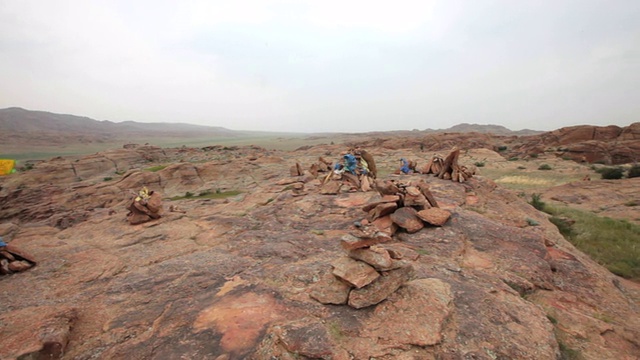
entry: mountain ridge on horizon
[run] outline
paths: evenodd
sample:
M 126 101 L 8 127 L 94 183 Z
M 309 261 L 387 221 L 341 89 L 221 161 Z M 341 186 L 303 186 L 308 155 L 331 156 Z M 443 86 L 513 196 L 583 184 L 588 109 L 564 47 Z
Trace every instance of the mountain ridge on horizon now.
M 73 131 L 80 133 L 93 133 L 97 131 L 150 131 L 154 132 L 161 131 L 176 131 L 180 132 L 191 131 L 215 132 L 227 136 L 236 136 L 248 133 L 266 133 L 280 134 L 285 132 L 276 131 L 234 130 L 219 126 L 193 124 L 186 122 L 138 122 L 134 120 L 125 120 L 117 122 L 110 120 L 97 120 L 87 116 L 57 113 L 41 110 L 31 110 L 20 107 L 9 107 L 0 110 L 0 131 L 7 132 L 29 131 L 34 132 L 44 132 L 48 131 L 57 132 Z M 530 129 L 512 130 L 502 125 L 490 124 L 460 123 L 449 128 L 441 129 L 434 129 L 428 128 L 416 131 L 427 132 L 471 132 L 490 133 L 498 135 L 516 135 L 520 136 L 540 134 L 547 131 L 532 130 Z M 352 132 L 312 132 L 308 133 L 298 133 L 307 135 L 322 134 L 346 134 Z M 414 132 L 415 130 L 368 131 L 372 133 L 385 133 Z

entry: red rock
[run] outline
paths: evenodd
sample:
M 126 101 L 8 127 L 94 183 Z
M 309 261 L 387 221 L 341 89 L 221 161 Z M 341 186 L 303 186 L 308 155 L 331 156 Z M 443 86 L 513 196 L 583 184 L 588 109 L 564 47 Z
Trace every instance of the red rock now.
M 361 288 L 369 284 L 381 276 L 373 267 L 361 261 L 358 261 L 348 257 L 342 257 L 332 263 L 333 268 L 333 275 L 334 275 L 351 284 L 357 288 Z
M 418 193 L 414 195 L 414 194 L 407 193 L 404 199 L 404 205 L 407 206 L 414 206 L 420 208 L 418 209 L 422 209 L 426 207 L 431 207 L 428 203 L 426 198 L 419 191 Z
M 382 246 L 389 251 L 389 253 L 392 259 L 396 259 L 398 260 L 403 259 L 411 261 L 416 261 L 420 257 L 419 253 L 413 250 L 402 244 L 386 244 Z
M 381 204 L 386 203 L 394 203 L 400 200 L 400 197 L 396 195 L 383 195 L 381 199 L 366 205 L 361 209 L 365 212 L 368 212 L 376 207 Z
M 21 272 L 26 270 L 32 267 L 32 264 L 27 261 L 22 260 L 20 261 L 14 261 L 9 263 L 8 266 L 9 270 L 13 271 L 14 272 Z
M 379 271 L 387 271 L 399 268 L 405 266 L 406 262 L 393 259 L 390 254 L 385 248 L 377 246 L 371 246 L 373 247 L 357 249 L 349 251 L 349 256 L 354 259 L 362 261 L 372 266 Z
M 390 215 L 386 215 L 388 216 L 381 217 L 377 219 L 372 223 L 378 230 L 386 233 L 390 235 L 393 235 L 398 229 L 398 225 L 393 222 Z
M 338 181 L 334 181 L 332 180 L 326 183 L 322 186 L 320 190 L 320 194 L 327 195 L 335 195 L 339 193 L 341 186 L 342 188 L 342 183 Z
M 309 296 L 323 304 L 346 304 L 348 299 L 348 295 L 352 287 L 347 283 L 341 280 L 331 273 L 326 273 L 321 279 L 312 286 L 309 294 Z
M 135 213 L 131 212 L 127 218 L 127 219 L 131 225 L 135 225 L 144 223 L 152 220 L 153 219 L 149 216 L 145 214 L 139 213 Z
M 377 232 L 375 237 L 367 238 L 359 238 L 349 234 L 346 235 L 341 238 L 341 244 L 342 248 L 348 251 L 354 249 L 367 247 L 378 244 L 390 241 L 392 236 L 382 232 Z
M 389 301 L 384 302 L 377 306 L 373 314 L 368 320 L 366 334 L 382 340 L 408 345 L 423 346 L 432 346 L 440 343 L 443 339 L 443 325 L 453 309 L 453 295 L 449 285 L 438 279 L 420 279 L 408 282 L 397 291 L 389 296 Z M 388 326 L 391 322 L 395 326 Z
M 405 229 L 409 233 L 414 233 L 420 230 L 424 227 L 424 223 L 416 216 L 417 212 L 415 209 L 408 207 L 404 207 L 395 211 L 391 216 L 392 221 L 401 227 Z
M 376 179 L 374 183 L 374 186 L 377 191 L 382 195 L 395 195 L 400 192 L 399 188 L 392 182 L 388 180 L 384 181 L 380 179 Z
M 398 207 L 396 203 L 394 202 L 390 202 L 392 203 L 383 203 L 378 205 L 373 209 L 369 212 L 368 220 L 370 221 L 374 221 L 379 218 L 390 214 L 394 212 Z
M 288 352 L 295 354 L 300 357 L 310 359 L 333 359 L 333 348 L 331 338 L 324 327 L 319 323 L 315 322 L 307 324 L 287 324 L 282 327 L 279 335 L 279 339 L 281 343 Z
M 35 264 L 37 263 L 34 256 L 33 256 L 27 252 L 20 249 L 8 243 L 4 250 L 9 252 L 10 253 L 17 259 L 23 259 Z
M 1 275 L 11 274 L 12 273 L 10 269 L 9 268 L 9 261 L 5 259 L 0 259 L 0 275 Z
M 300 181 L 301 180 L 297 177 L 287 177 L 289 178 L 284 178 L 276 182 L 277 185 L 289 185 Z
M 429 188 L 429 185 L 423 181 L 420 181 L 416 186 L 419 188 L 422 194 L 427 200 L 431 207 L 439 207 L 439 206 L 434 196 L 431 192 Z
M 353 307 L 358 309 L 377 304 L 384 300 L 388 297 L 413 276 L 414 271 L 413 266 L 409 265 L 398 269 L 385 272 L 378 279 L 367 286 L 357 289 L 353 289 L 350 293 L 348 302 L 349 306 Z
M 8 260 L 9 261 L 14 261 L 15 259 L 15 257 L 10 253 L 8 251 L 0 250 L 0 257 L 2 257 Z
M 447 222 L 451 215 L 449 211 L 438 208 L 432 208 L 428 209 L 422 210 L 417 213 L 418 217 L 424 221 L 432 225 L 439 226 L 443 226 Z

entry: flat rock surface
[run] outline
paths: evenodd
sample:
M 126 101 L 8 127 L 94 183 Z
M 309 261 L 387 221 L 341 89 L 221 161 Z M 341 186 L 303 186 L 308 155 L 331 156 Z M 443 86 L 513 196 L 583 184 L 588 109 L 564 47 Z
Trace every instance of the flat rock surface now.
M 47 334 L 56 334 L 56 341 L 65 343 L 63 359 L 292 359 L 300 353 L 307 357 L 341 359 L 555 359 L 568 349 L 586 359 L 635 359 L 640 352 L 640 286 L 609 273 L 563 239 L 554 225 L 517 195 L 480 176 L 462 184 L 417 174 L 380 177 L 427 182 L 439 205 L 453 213 L 445 227 L 427 227 L 415 233 L 398 232 L 381 246 L 412 266 L 414 283 L 392 290 L 386 299 L 360 310 L 344 305 L 324 305 L 309 295 L 338 258 L 346 256 L 340 238 L 354 230 L 353 223 L 367 218 L 362 208 L 378 194 L 348 193 L 321 196 L 318 183 L 305 182 L 306 195 L 293 196 L 293 186 L 277 183 L 289 175 L 289 168 L 298 161 L 306 169 L 320 157 L 339 158 L 343 146 L 321 145 L 307 150 L 287 152 L 248 147 L 206 150 L 189 148 L 162 149 L 153 147 L 115 150 L 84 158 L 58 158 L 35 165 L 34 169 L 0 179 L 0 236 L 13 246 L 33 256 L 38 265 L 20 273 L 0 277 L 0 359 L 12 359 L 42 351 Z M 129 190 L 138 191 L 143 185 L 164 195 L 165 214 L 159 219 L 132 227 L 126 220 Z M 408 151 L 399 146 L 413 142 L 397 138 L 397 147 L 370 147 L 379 169 L 392 169 Z M 238 189 L 239 194 L 225 197 L 197 196 L 208 191 L 214 194 Z M 490 141 L 480 135 L 463 140 L 470 144 Z M 541 223 L 537 227 L 520 226 L 526 217 Z M 430 322 L 408 329 L 413 317 Z M 455 137 L 443 137 L 440 146 L 456 144 Z M 419 161 L 433 155 L 427 151 L 415 154 Z M 389 317 L 392 311 L 403 311 L 399 321 Z M 172 204 L 184 212 L 167 211 Z M 414 346 L 423 343 L 439 343 L 435 346 Z
M 409 345 L 428 346 L 437 344 L 442 341 L 442 332 L 443 324 L 449 315 L 452 309 L 453 294 L 448 284 L 438 279 L 421 279 L 408 282 L 387 300 L 378 306 L 369 320 L 366 327 L 368 336 L 377 336 L 381 339 Z
M 423 210 L 417 212 L 417 216 L 424 221 L 432 225 L 437 226 L 442 226 L 448 221 L 451 216 L 450 212 L 446 210 L 438 208 L 431 208 Z

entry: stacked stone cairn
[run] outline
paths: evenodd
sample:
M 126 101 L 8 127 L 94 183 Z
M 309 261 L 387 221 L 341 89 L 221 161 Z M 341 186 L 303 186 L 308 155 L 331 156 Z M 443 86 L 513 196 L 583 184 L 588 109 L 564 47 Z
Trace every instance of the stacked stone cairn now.
M 391 236 L 376 229 L 375 226 L 358 224 L 358 229 L 345 236 L 341 239 L 341 246 L 346 252 L 346 256 L 336 259 L 332 264 L 332 271 L 325 274 L 313 287 L 310 293 L 311 297 L 323 304 L 347 304 L 354 308 L 359 309 L 380 303 L 391 295 L 401 286 L 413 277 L 414 269 L 403 253 L 380 245 L 391 240 Z
M 377 304 L 386 299 L 405 283 L 411 280 L 414 270 L 410 261 L 415 261 L 419 255 L 402 247 L 387 243 L 392 240 L 392 235 L 401 228 L 412 234 L 422 229 L 427 224 L 438 226 L 444 225 L 451 215 L 448 211 L 439 208 L 437 203 L 427 184 L 423 180 L 414 184 L 377 180 L 376 188 L 380 194 L 380 198 L 362 207 L 368 217 L 354 224 L 355 229 L 341 239 L 340 243 L 347 256 L 339 258 L 332 263 L 332 270 L 314 285 L 310 293 L 311 297 L 324 304 L 345 304 L 358 309 Z
M 25 271 L 36 265 L 35 258 L 26 252 L 20 250 L 14 246 L 8 244 L 4 246 L 0 246 L 0 275 L 5 275 Z
M 426 224 L 436 226 L 442 226 L 447 222 L 451 215 L 449 211 L 440 208 L 427 183 L 422 180 L 414 183 L 406 183 L 390 180 L 385 181 L 377 180 L 375 186 L 381 197 L 377 200 L 366 205 L 362 208 L 368 215 L 364 222 L 373 224 L 380 230 L 392 235 L 400 229 L 404 229 L 409 233 L 414 233 L 424 228 Z
M 314 175 L 311 170 L 303 170 L 302 166 L 298 163 L 294 163 L 296 164 L 290 168 L 290 177 L 281 180 L 276 183 L 279 185 L 286 185 L 290 187 L 292 191 L 292 196 L 303 196 L 308 193 L 305 187 L 305 183 L 307 183 L 315 179 L 317 175 Z M 316 165 L 315 163 L 312 167 L 313 169 L 315 164 Z
M 475 174 L 475 170 L 466 167 L 466 166 L 458 164 L 458 160 L 460 151 L 458 148 L 454 148 L 448 156 L 443 159 L 440 155 L 435 155 L 423 166 L 419 168 L 419 172 L 423 174 L 432 174 L 441 179 L 450 180 L 461 183 L 467 181 Z

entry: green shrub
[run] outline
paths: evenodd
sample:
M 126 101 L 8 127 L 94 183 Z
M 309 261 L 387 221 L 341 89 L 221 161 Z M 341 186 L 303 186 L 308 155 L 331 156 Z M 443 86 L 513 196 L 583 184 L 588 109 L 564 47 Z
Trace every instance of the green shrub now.
M 536 153 L 532 154 L 530 154 L 529 157 L 534 158 L 538 158 L 538 154 Z
M 146 171 L 155 172 L 165 169 L 168 166 L 164 165 L 160 165 L 151 167 L 145 169 Z
M 611 168 L 610 167 L 608 168 L 604 168 L 599 171 L 602 179 L 621 179 L 623 176 L 624 171 L 623 169 L 619 167 L 615 167 Z
M 541 194 L 535 193 L 531 195 L 531 201 L 528 203 L 538 210 L 542 211 L 544 210 L 546 205 L 541 199 Z
M 189 198 L 193 197 L 193 193 L 189 192 L 186 192 L 185 197 L 185 198 Z
M 627 177 L 629 178 L 640 177 L 640 164 L 635 164 L 628 170 Z
M 104 179 L 104 181 L 108 181 L 112 180 L 112 177 L 104 177 L 103 181 Z
M 530 218 L 526 218 L 526 221 L 529 226 L 538 226 L 539 224 L 539 222 L 535 220 Z
M 552 167 L 550 165 L 546 164 L 543 164 L 538 167 L 538 170 L 552 170 Z
M 483 161 L 479 162 L 481 161 L 477 162 L 475 162 L 474 165 L 478 167 L 483 167 L 485 166 L 485 162 Z
M 507 146 L 501 145 L 503 146 L 498 146 L 497 150 L 500 151 L 505 151 L 507 150 Z
M 520 159 L 517 157 L 512 157 L 507 160 L 509 161 L 516 161 Z

